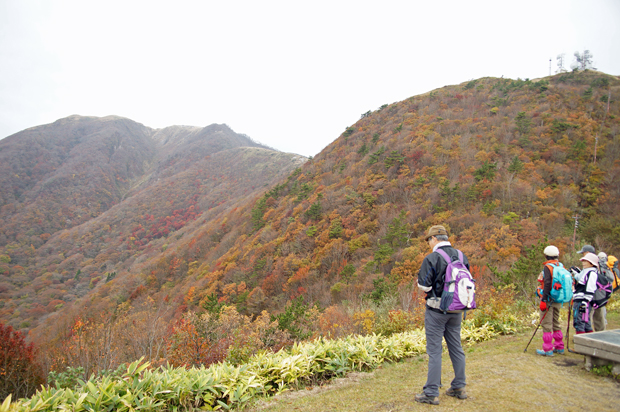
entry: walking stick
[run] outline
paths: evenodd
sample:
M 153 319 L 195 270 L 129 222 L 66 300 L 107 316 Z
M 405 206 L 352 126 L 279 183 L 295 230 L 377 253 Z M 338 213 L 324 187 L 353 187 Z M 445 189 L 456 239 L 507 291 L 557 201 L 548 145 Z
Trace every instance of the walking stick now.
M 571 300 L 569 306 L 568 322 L 566 334 L 566 348 L 568 352 L 572 353 L 576 353 L 575 351 L 570 349 L 569 346 L 569 339 L 570 325 L 571 317 L 573 309 L 573 300 Z
M 526 351 L 530 344 L 537 332 L 537 331 L 542 323 L 542 322 L 546 316 L 550 308 L 548 306 L 536 329 L 530 340 L 527 345 L 525 349 L 524 350 L 524 354 Z

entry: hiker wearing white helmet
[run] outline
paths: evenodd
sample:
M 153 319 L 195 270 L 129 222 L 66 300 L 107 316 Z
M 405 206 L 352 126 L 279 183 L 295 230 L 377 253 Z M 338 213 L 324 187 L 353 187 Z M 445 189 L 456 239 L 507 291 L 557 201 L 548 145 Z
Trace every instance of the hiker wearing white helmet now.
M 573 301 L 573 309 L 574 321 L 573 325 L 577 334 L 589 333 L 593 331 L 590 321 L 590 312 L 592 308 L 591 302 L 597 287 L 599 259 L 594 253 L 588 252 L 580 259 L 583 268 L 579 273 L 575 274 L 575 289 Z
M 542 288 L 542 294 L 540 304 L 541 325 L 543 329 L 543 341 L 542 350 L 538 349 L 536 353 L 543 356 L 551 356 L 555 353 L 563 354 L 564 350 L 563 335 L 559 320 L 560 314 L 560 310 L 563 304 L 555 301 L 551 297 L 552 283 L 554 271 L 559 270 L 565 270 L 563 266 L 559 261 L 559 251 L 557 247 L 550 245 L 543 250 L 546 260 L 543 267 Z

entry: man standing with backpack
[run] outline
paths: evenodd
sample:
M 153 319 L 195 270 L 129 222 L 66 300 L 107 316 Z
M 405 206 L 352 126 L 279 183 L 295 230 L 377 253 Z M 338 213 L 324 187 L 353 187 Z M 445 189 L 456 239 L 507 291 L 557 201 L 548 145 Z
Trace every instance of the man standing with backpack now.
M 452 311 L 445 303 L 448 296 L 451 304 L 457 300 L 457 295 L 463 295 L 459 292 L 454 293 L 454 287 L 449 287 L 453 294 L 443 287 L 447 276 L 446 270 L 454 264 L 460 264 L 463 271 L 469 272 L 469 266 L 467 258 L 459 251 L 453 248 L 448 240 L 448 234 L 444 226 L 439 225 L 429 228 L 426 240 L 433 252 L 425 257 L 418 275 L 418 287 L 426 293 L 425 329 L 426 333 L 426 349 L 429 359 L 427 381 L 423 389 L 423 393 L 415 395 L 415 402 L 427 403 L 435 405 L 439 405 L 439 388 L 441 384 L 442 350 L 442 340 L 445 338 L 455 375 L 450 387 L 445 394 L 460 399 L 466 399 L 465 354 L 461 345 L 461 322 L 463 315 L 462 311 Z M 470 285 L 472 295 L 469 301 L 469 307 L 474 308 L 473 296 L 474 288 Z M 449 257 L 452 262 L 448 264 L 445 256 Z M 468 299 L 459 298 L 460 301 Z
M 559 321 L 560 311 L 564 303 L 570 302 L 572 295 L 572 291 L 571 278 L 570 274 L 559 261 L 559 251 L 557 247 L 550 245 L 545 248 L 543 252 L 546 259 L 543 269 L 543 288 L 540 305 L 541 317 L 541 325 L 543 329 L 543 341 L 542 350 L 538 349 L 536 353 L 543 356 L 553 356 L 553 353 L 564 354 L 564 350 L 563 335 Z M 555 299 L 551 297 L 555 295 Z

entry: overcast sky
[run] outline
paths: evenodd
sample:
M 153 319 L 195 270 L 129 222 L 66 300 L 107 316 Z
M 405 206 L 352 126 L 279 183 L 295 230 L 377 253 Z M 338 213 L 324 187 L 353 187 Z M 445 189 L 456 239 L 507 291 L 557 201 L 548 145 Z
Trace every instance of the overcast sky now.
M 555 74 L 557 54 L 564 53 L 569 67 L 575 51 L 591 50 L 596 68 L 606 73 L 620 76 L 620 0 L 452 1 L 378 0 L 248 1 L 114 1 L 0 0 L 0 138 L 74 114 L 89 116 L 120 115 L 154 128 L 176 125 L 206 126 L 213 123 L 227 123 L 232 129 L 279 150 L 308 156 L 317 154 L 366 112 L 437 88 L 487 76 L 530 79 L 549 76 L 550 59 Z

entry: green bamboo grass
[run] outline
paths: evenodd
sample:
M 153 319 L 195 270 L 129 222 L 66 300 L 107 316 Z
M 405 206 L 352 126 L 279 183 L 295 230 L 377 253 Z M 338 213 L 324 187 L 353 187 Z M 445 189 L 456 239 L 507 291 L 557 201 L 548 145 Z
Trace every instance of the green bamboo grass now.
M 80 382 L 75 389 L 62 389 L 43 387 L 32 397 L 11 402 L 10 395 L 0 407 L 0 412 L 71 411 L 196 411 L 225 410 L 242 407 L 261 397 L 273 396 L 284 391 L 327 380 L 354 371 L 370 371 L 385 362 L 394 362 L 425 353 L 425 337 L 423 329 L 395 334 L 386 338 L 380 335 L 354 336 L 333 340 L 320 338 L 313 341 L 295 344 L 291 348 L 274 353 L 266 352 L 255 355 L 245 365 L 235 366 L 225 362 L 201 368 L 163 367 L 153 369 L 141 359 L 129 365 L 125 374 L 119 380 L 106 377 Z M 488 323 L 479 328 L 465 321 L 462 331 L 462 339 L 468 343 L 488 340 L 500 334 Z

